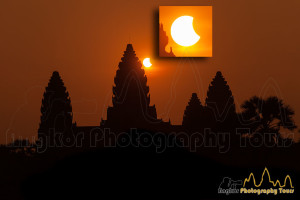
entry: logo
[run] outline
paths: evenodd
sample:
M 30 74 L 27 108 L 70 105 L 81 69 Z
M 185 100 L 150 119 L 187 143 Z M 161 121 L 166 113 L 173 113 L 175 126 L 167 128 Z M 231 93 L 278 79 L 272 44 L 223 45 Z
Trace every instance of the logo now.
M 269 170 L 265 168 L 262 174 L 260 179 L 256 179 L 254 175 L 254 173 L 250 173 L 250 174 L 247 178 L 235 181 L 228 177 L 224 177 L 218 189 L 218 193 L 221 194 L 227 194 L 225 195 L 234 194 L 241 194 L 268 195 L 289 194 L 293 194 L 295 190 L 290 175 L 286 175 L 283 181 L 282 182 L 278 179 L 273 180 L 271 177 Z
M 236 194 L 240 193 L 239 189 L 242 185 L 242 180 L 239 180 L 235 181 L 228 177 L 224 177 L 223 180 L 220 185 L 218 189 L 218 193 L 221 194 L 227 194 L 225 195 L 232 194 Z

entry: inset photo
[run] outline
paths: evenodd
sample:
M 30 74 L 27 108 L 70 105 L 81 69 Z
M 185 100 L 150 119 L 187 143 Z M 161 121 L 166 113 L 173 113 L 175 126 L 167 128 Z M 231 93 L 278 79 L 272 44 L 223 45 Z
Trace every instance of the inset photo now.
M 212 6 L 159 6 L 159 57 L 212 57 Z

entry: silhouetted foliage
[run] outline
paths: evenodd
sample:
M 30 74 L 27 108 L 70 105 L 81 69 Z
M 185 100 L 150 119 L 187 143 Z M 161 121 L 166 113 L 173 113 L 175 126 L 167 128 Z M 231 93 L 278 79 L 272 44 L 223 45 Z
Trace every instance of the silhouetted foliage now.
M 71 134 L 72 124 L 72 118 L 73 118 L 71 102 L 69 95 L 59 74 L 57 71 L 54 71 L 46 89 L 44 93 L 42 102 L 40 124 L 38 132 L 39 132 L 39 138 L 52 137 L 59 132 L 65 136 Z
M 204 128 L 203 124 L 205 119 L 204 110 L 203 106 L 202 106 L 200 101 L 196 93 L 193 93 L 191 98 L 186 107 L 183 118 L 182 125 L 185 129 L 194 131 L 199 130 Z
M 209 86 L 207 94 L 206 102 L 206 106 L 209 112 L 209 116 L 208 116 L 210 123 L 210 127 L 214 127 L 218 130 L 222 130 L 224 131 L 229 130 L 234 127 L 236 119 L 236 115 L 234 99 L 231 91 L 221 72 L 219 70 Z
M 244 102 L 241 106 L 243 110 L 242 115 L 242 121 L 246 124 L 248 124 L 244 126 L 250 128 L 250 133 L 252 134 L 256 133 L 265 134 L 270 133 L 274 133 L 279 136 L 281 128 L 292 130 L 296 128 L 293 118 L 294 112 L 289 106 L 284 104 L 282 100 L 277 97 L 273 96 L 265 99 L 255 96 Z
M 118 68 L 116 75 L 114 79 L 115 86 L 113 88 L 113 98 L 112 96 L 113 107 L 109 107 L 107 113 L 107 122 L 102 124 L 111 127 L 126 127 L 131 128 L 139 126 L 146 126 L 146 124 L 152 121 L 157 119 L 157 117 L 155 105 L 150 106 L 150 101 L 149 86 L 147 86 L 147 78 L 145 72 L 139 59 L 136 55 L 134 50 L 132 44 L 128 44 Z

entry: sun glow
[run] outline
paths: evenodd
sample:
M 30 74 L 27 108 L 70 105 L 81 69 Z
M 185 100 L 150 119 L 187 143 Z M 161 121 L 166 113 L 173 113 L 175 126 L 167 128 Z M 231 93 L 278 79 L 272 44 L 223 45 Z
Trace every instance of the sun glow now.
M 150 58 L 145 58 L 143 61 L 143 65 L 147 68 L 151 67 L 152 65 L 150 61 Z
M 188 47 L 193 45 L 197 43 L 199 41 L 200 37 L 195 31 L 193 25 L 193 17 L 189 16 L 181 16 L 174 21 L 171 27 L 171 35 L 174 41 L 178 44 L 182 46 Z

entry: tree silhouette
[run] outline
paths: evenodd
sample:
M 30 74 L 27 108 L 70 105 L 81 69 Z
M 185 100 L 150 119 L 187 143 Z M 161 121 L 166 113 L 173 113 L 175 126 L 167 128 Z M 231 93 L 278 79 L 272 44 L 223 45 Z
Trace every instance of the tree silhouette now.
M 44 139 L 44 137 L 54 138 L 54 134 L 59 133 L 64 134 L 62 135 L 67 136 L 70 134 L 72 126 L 72 118 L 73 118 L 71 102 L 69 95 L 59 74 L 57 71 L 54 71 L 46 89 L 44 93 L 42 102 L 41 111 L 40 125 L 38 131 L 40 139 Z
M 101 123 L 111 127 L 132 128 L 136 128 L 140 126 L 145 126 L 150 122 L 157 119 L 157 117 L 155 105 L 150 106 L 150 100 L 149 87 L 147 84 L 147 77 L 141 63 L 139 59 L 136 55 L 134 50 L 132 44 L 128 44 L 122 60 L 119 64 L 114 81 L 115 85 L 113 88 L 113 95 L 112 99 L 113 107 L 109 107 L 107 113 L 107 119 L 106 123 Z
M 235 123 L 236 115 L 234 99 L 231 91 L 221 72 L 219 70 L 209 86 L 207 94 L 206 102 L 206 106 L 209 112 L 210 125 L 218 129 L 219 130 L 228 130 L 233 127 L 234 123 Z
M 204 118 L 204 109 L 196 93 L 192 93 L 192 96 L 184 112 L 183 120 L 182 125 L 185 129 L 190 130 L 199 130 L 204 127 L 202 125 Z
M 247 126 L 251 129 L 251 133 L 258 133 L 262 134 L 269 133 L 274 133 L 279 136 L 281 128 L 292 130 L 296 128 L 293 118 L 294 112 L 288 105 L 284 105 L 283 101 L 277 97 L 273 96 L 266 99 L 262 99 L 262 98 L 255 96 L 244 102 L 241 106 L 243 110 L 242 114 L 242 118 L 250 125 Z

